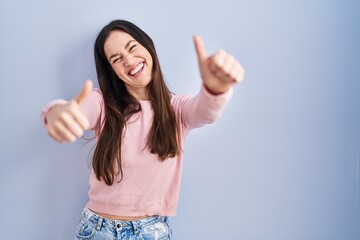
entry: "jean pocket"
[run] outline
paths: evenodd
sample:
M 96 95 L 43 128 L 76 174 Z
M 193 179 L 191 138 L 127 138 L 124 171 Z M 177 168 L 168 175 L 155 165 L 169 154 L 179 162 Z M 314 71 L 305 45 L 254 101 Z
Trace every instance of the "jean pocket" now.
M 94 236 L 96 232 L 95 230 L 95 226 L 92 222 L 85 218 L 82 218 L 80 221 L 76 231 L 76 235 L 77 239 L 85 239 L 89 240 L 90 239 Z
M 171 231 L 168 224 L 165 222 L 159 219 L 159 220 L 150 225 L 144 226 L 140 231 L 140 240 L 167 240 L 171 238 Z

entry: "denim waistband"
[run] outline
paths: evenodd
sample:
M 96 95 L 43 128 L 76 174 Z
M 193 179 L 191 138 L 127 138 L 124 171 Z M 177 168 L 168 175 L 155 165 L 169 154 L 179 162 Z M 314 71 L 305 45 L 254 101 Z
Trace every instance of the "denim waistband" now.
M 141 218 L 142 219 L 124 221 L 120 220 L 114 220 L 103 217 L 97 214 L 90 209 L 86 207 L 85 207 L 82 212 L 82 216 L 87 218 L 88 219 L 96 225 L 97 225 L 97 228 L 105 227 L 113 229 L 130 228 L 137 229 L 142 227 L 143 226 L 147 225 L 152 224 L 160 220 L 167 222 L 169 217 L 165 216 L 161 216 L 157 215 L 149 217 Z

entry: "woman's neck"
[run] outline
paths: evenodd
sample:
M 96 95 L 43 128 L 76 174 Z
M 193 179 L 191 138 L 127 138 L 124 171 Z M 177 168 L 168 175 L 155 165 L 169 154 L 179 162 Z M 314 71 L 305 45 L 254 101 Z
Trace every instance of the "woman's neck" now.
M 145 101 L 149 100 L 149 99 L 146 87 L 140 88 L 135 89 L 137 88 L 135 88 L 127 87 L 128 92 L 134 97 L 138 100 L 141 101 Z

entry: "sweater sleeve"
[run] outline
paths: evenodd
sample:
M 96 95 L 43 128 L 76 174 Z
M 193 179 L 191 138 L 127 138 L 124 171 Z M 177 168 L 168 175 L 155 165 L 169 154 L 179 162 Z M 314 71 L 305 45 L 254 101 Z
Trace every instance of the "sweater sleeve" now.
M 199 92 L 196 96 L 180 95 L 174 96 L 172 100 L 174 108 L 177 118 L 188 131 L 194 128 L 197 128 L 210 123 L 214 122 L 221 114 L 223 110 L 231 98 L 233 94 L 233 87 L 224 93 L 218 95 L 214 95 L 208 92 L 203 84 Z
M 103 98 L 102 94 L 100 90 L 96 88 L 94 88 L 90 94 L 82 104 L 81 103 L 80 109 L 85 115 L 89 120 L 90 124 L 90 128 L 91 130 L 95 130 L 96 125 L 97 127 L 97 123 L 104 115 L 104 107 Z M 53 107 L 59 104 L 64 104 L 68 103 L 68 101 L 61 99 L 57 99 L 50 102 L 42 109 L 41 116 L 42 121 L 45 127 L 47 123 L 45 117 L 49 110 Z

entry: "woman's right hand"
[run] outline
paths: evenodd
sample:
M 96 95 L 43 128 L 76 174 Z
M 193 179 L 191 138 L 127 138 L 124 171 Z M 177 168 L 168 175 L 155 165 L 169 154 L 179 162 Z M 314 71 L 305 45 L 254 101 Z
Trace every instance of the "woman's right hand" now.
M 65 104 L 60 104 L 56 105 L 49 110 L 45 117 L 46 123 L 47 121 L 46 127 L 48 134 L 55 140 L 61 143 L 68 142 L 74 142 L 78 138 L 82 136 L 85 130 L 89 130 L 89 119 L 81 112 L 80 107 L 83 102 L 89 95 L 92 90 L 93 86 L 92 82 L 89 79 L 85 84 L 80 94 L 69 102 Z

